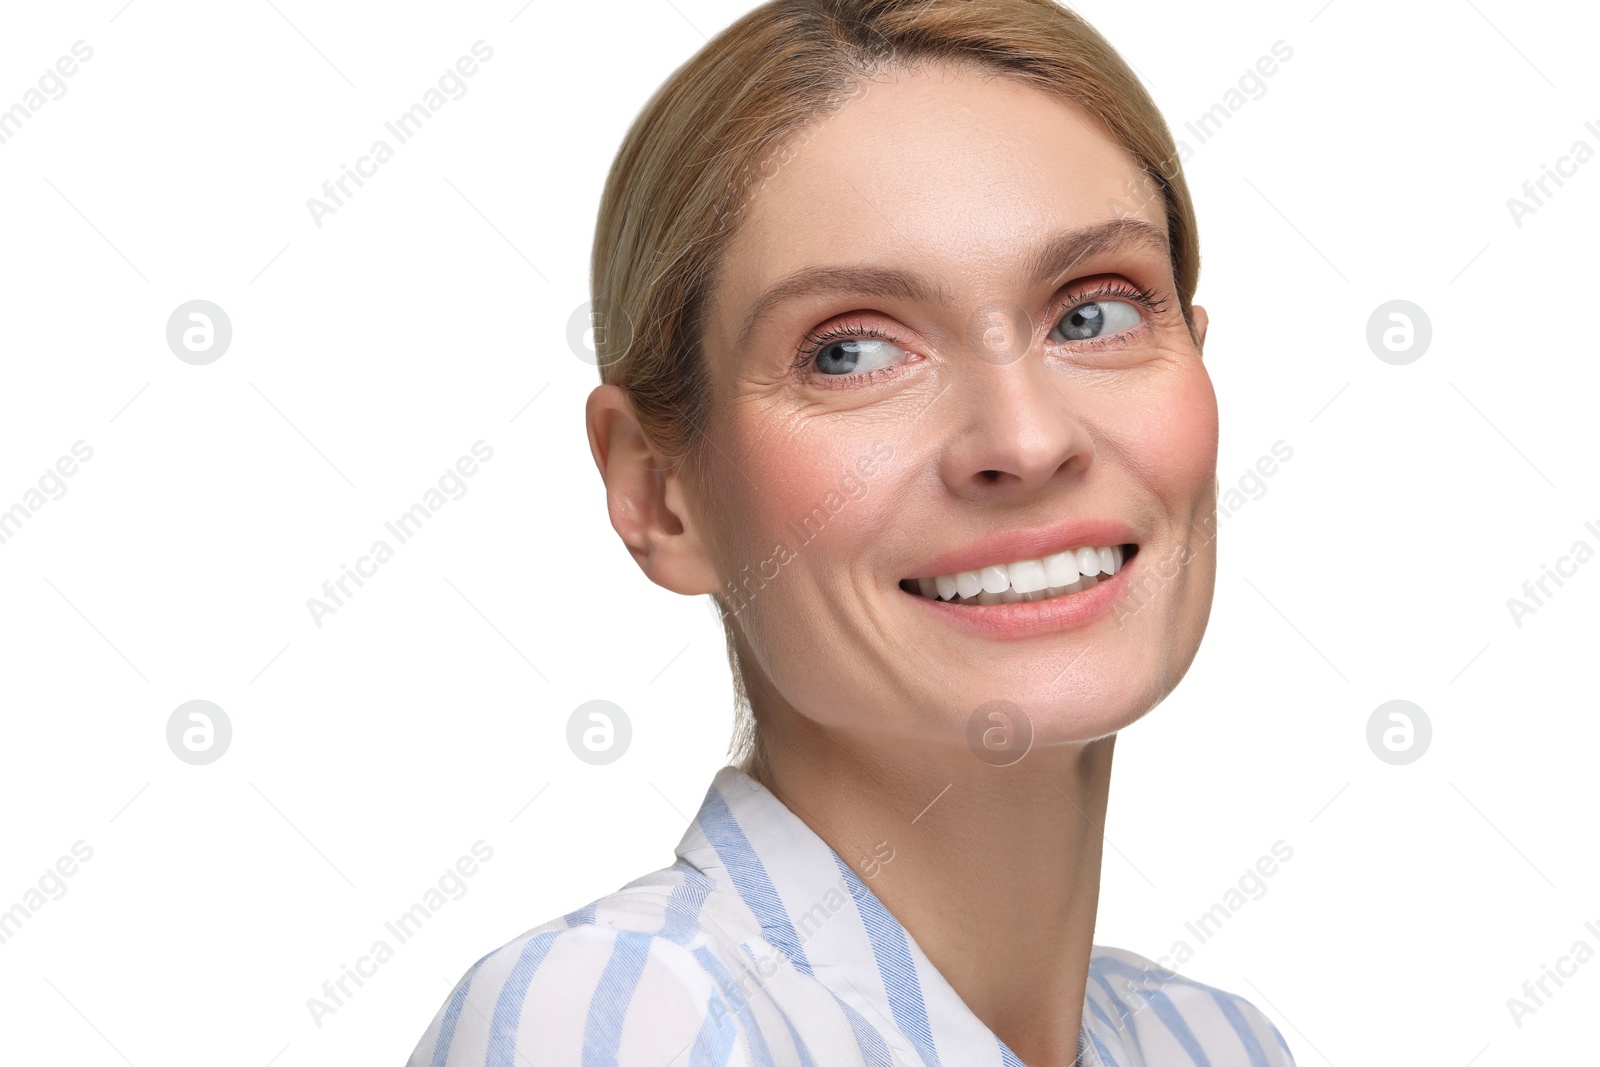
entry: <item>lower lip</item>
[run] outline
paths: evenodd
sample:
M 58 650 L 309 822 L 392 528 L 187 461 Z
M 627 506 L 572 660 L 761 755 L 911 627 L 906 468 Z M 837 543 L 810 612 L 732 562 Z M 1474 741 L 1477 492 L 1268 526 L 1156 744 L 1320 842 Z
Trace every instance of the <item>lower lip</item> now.
M 982 636 L 1010 639 L 1065 632 L 1084 627 L 1107 616 L 1123 593 L 1126 574 L 1138 565 L 1143 553 L 1137 553 L 1109 578 L 1103 578 L 1092 587 L 1081 592 L 1038 601 L 1020 601 L 993 605 L 973 604 L 962 605 L 926 597 L 897 588 L 898 592 L 917 602 L 950 623 Z

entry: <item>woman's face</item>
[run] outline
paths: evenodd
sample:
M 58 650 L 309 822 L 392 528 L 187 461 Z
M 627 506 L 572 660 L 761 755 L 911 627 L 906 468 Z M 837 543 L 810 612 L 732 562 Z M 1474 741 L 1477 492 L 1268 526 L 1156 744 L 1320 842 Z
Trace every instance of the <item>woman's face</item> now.
M 1167 695 L 1193 659 L 1210 612 L 1218 413 L 1211 384 L 1175 296 L 1163 201 L 1141 168 L 1073 106 L 1017 82 L 936 66 L 875 82 L 764 165 L 708 306 L 705 351 L 713 391 L 703 483 L 689 488 L 698 548 L 736 614 L 746 669 L 757 674 L 753 700 L 783 703 L 819 726 L 846 734 L 965 742 L 977 708 L 1006 700 L 1030 720 L 1034 745 L 1097 738 L 1128 725 Z M 964 571 L 1046 588 L 1012 604 L 929 599 L 920 588 L 972 590 Z M 1117 574 L 1067 582 L 1062 551 L 1105 546 L 1125 557 Z

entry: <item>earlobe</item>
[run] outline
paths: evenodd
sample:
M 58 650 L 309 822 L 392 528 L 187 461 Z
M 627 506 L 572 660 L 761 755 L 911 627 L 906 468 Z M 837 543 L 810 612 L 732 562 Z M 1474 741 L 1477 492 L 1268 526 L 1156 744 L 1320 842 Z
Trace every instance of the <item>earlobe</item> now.
M 591 392 L 586 403 L 586 426 L 591 452 L 605 486 L 610 522 L 639 567 L 656 585 L 690 596 L 719 588 L 683 493 L 682 476 L 650 444 L 633 413 L 630 397 L 623 387 L 604 383 Z
M 1191 310 L 1194 326 L 1193 332 L 1197 351 L 1203 360 L 1204 354 L 1203 349 L 1208 323 L 1208 315 L 1204 307 L 1197 305 L 1191 305 Z

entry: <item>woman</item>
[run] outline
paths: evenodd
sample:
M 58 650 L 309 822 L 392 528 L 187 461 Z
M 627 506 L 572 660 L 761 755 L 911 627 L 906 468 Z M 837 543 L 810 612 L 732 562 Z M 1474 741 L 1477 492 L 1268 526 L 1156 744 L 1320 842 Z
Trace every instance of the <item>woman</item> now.
M 721 614 L 743 708 L 736 764 L 719 770 L 672 864 L 480 958 L 459 982 L 417 1047 L 412 1064 L 1140 1065 L 1292 1065 L 1280 1033 L 1248 1002 L 1092 940 L 1114 735 L 1164 699 L 1192 663 L 1209 614 L 1215 568 L 1217 406 L 1201 357 L 1207 314 L 1191 302 L 1199 266 L 1194 219 L 1169 130 L 1129 69 L 1095 31 L 1051 0 L 773 0 L 740 19 L 670 77 L 629 131 L 604 190 L 592 263 L 603 381 L 587 403 L 588 434 L 617 532 L 651 581 L 685 595 L 711 594 Z

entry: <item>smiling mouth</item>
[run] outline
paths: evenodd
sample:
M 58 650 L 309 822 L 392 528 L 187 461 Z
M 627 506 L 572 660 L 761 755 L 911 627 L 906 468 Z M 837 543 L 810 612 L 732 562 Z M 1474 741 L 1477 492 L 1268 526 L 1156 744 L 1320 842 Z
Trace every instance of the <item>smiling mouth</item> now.
M 987 605 L 1055 599 L 1080 593 L 1113 576 L 1134 558 L 1138 550 L 1136 543 L 1104 546 L 1084 546 L 1038 558 L 988 566 L 946 575 L 902 579 L 898 586 L 907 593 L 958 605 Z

